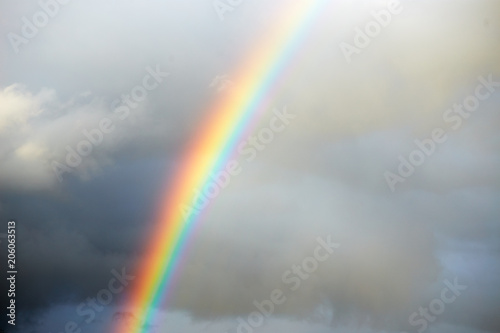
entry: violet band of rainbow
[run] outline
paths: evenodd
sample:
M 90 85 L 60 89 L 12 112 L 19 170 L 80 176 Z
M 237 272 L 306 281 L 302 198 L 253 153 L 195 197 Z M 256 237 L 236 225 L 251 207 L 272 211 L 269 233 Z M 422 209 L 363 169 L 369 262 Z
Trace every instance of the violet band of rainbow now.
M 283 9 L 283 20 L 276 23 L 275 30 L 266 35 L 256 49 L 240 67 L 239 71 L 230 76 L 238 86 L 207 110 L 207 118 L 202 122 L 203 126 L 188 146 L 183 156 L 181 166 L 165 192 L 162 206 L 152 233 L 144 261 L 139 266 L 135 275 L 137 280 L 129 295 L 126 306 L 137 309 L 135 315 L 139 320 L 126 331 L 115 329 L 116 333 L 145 333 L 149 331 L 149 326 L 144 324 L 154 320 L 155 311 L 159 305 L 170 293 L 174 276 L 185 251 L 189 244 L 189 238 L 202 216 L 193 211 L 187 215 L 183 214 L 181 207 L 189 206 L 194 199 L 194 189 L 202 189 L 210 180 L 210 174 L 221 170 L 230 158 L 243 135 L 262 113 L 266 111 L 273 94 L 279 88 L 282 79 L 307 36 L 314 21 L 333 0 L 299 0 L 291 6 Z

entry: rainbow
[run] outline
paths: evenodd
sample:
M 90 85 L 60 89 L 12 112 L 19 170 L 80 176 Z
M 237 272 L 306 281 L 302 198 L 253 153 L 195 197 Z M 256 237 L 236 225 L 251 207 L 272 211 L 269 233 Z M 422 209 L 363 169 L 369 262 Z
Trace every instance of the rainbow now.
M 144 260 L 136 270 L 137 280 L 127 300 L 128 306 L 139 311 L 135 316 L 141 319 L 125 330 L 130 333 L 148 332 L 148 328 L 141 323 L 153 320 L 155 309 L 167 298 L 184 251 L 187 246 L 189 238 L 202 215 L 194 210 L 187 214 L 180 208 L 189 206 L 194 199 L 194 189 L 202 189 L 210 180 L 210 174 L 219 171 L 231 157 L 239 140 L 262 112 L 267 110 L 272 96 L 281 84 L 285 71 L 307 36 L 308 32 L 314 21 L 330 1 L 326 0 L 296 0 L 288 8 L 283 8 L 283 20 L 278 22 L 274 31 L 270 31 L 259 44 L 257 49 L 231 78 L 236 84 L 235 89 L 216 102 L 207 112 L 208 116 L 205 120 L 201 129 L 188 145 L 179 168 L 166 191 L 161 209 Z M 118 333 L 125 333 L 122 329 L 114 329 Z

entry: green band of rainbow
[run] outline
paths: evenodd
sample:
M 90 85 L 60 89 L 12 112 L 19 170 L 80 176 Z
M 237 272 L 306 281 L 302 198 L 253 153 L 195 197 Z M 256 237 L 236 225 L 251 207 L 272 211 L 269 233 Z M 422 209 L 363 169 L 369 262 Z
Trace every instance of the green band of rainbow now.
M 221 100 L 217 101 L 209 111 L 203 126 L 186 150 L 180 168 L 166 192 L 164 202 L 147 251 L 147 257 L 141 264 L 136 274 L 138 278 L 128 300 L 129 306 L 139 311 L 135 316 L 141 320 L 125 331 L 129 333 L 147 332 L 148 328 L 141 323 L 151 321 L 158 306 L 168 295 L 176 269 L 188 244 L 188 238 L 201 218 L 193 211 L 187 215 L 183 214 L 181 207 L 189 206 L 193 199 L 193 190 L 197 188 L 202 189 L 210 180 L 210 174 L 219 171 L 232 155 L 236 146 L 249 125 L 261 112 L 267 108 L 273 92 L 279 85 L 280 79 L 303 43 L 314 20 L 332 1 L 324 0 L 298 0 L 292 6 L 283 9 L 283 21 L 277 22 L 275 31 L 271 31 L 258 46 L 257 50 L 241 67 L 240 71 L 231 75 L 231 79 L 236 83 L 236 87 Z M 116 333 L 125 333 L 121 327 Z

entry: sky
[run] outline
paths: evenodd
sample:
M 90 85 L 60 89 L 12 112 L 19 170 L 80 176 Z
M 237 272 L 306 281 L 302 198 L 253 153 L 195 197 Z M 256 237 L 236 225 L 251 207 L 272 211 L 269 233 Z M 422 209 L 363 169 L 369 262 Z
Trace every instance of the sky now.
M 7 222 L 16 221 L 16 325 L 10 325 L 4 309 L 0 328 L 12 333 L 109 333 L 111 324 L 128 325 L 138 320 L 146 332 L 222 333 L 285 332 L 299 333 L 356 332 L 500 333 L 500 175 L 500 2 L 493 0 L 435 0 L 403 1 L 331 0 L 314 18 L 280 76 L 279 84 L 269 95 L 269 106 L 247 129 L 233 155 L 240 169 L 210 203 L 190 239 L 168 301 L 161 302 L 152 318 L 139 318 L 125 300 L 142 272 L 133 269 L 147 258 L 146 248 L 186 147 L 202 130 L 215 102 L 229 98 L 243 87 L 236 74 L 262 46 L 263 39 L 289 15 L 295 1 L 101 0 L 0 1 L 0 193 L 2 304 L 7 304 Z

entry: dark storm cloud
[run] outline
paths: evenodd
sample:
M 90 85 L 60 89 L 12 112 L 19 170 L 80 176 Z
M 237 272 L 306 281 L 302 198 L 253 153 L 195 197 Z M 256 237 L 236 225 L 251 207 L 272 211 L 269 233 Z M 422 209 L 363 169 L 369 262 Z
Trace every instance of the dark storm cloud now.
M 89 295 L 93 295 L 107 284 L 112 269 L 120 270 L 125 266 L 131 273 L 135 257 L 141 250 L 139 246 L 146 234 L 155 215 L 155 200 L 163 190 L 164 185 L 161 180 L 168 165 L 166 160 L 144 159 L 143 160 L 115 166 L 95 179 L 82 183 L 75 179 L 67 180 L 72 185 L 63 190 L 47 195 L 42 193 L 16 194 L 2 191 L 0 195 L 2 199 L 2 216 L 7 216 L 17 221 L 18 263 L 20 271 L 18 299 L 25 311 L 42 310 L 51 304 L 84 301 Z

